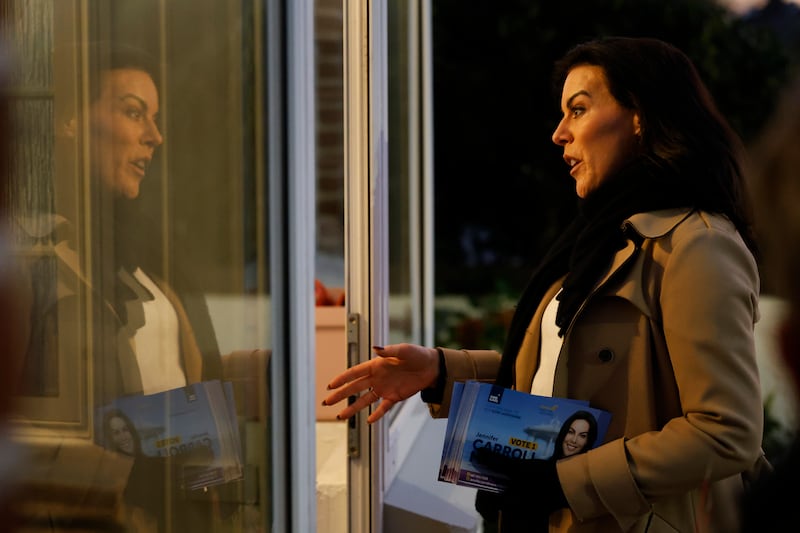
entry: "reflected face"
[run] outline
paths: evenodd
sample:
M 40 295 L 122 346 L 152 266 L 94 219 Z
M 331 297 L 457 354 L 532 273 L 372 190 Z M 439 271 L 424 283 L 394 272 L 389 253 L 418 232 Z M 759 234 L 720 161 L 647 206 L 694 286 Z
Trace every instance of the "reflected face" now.
M 564 149 L 563 158 L 570 167 L 570 175 L 575 179 L 577 195 L 583 199 L 623 166 L 636 152 L 638 143 L 639 117 L 634 110 L 623 107 L 611 94 L 604 71 L 601 67 L 590 65 L 579 65 L 569 71 L 563 87 L 561 104 L 563 116 L 552 136 L 553 142 Z
M 92 154 L 92 174 L 104 184 L 114 195 L 132 199 L 138 196 L 140 183 L 144 178 L 156 147 L 162 144 L 163 139 L 156 124 L 159 107 L 158 93 L 152 78 L 145 72 L 133 69 L 115 69 L 104 72 L 101 77 L 100 96 L 90 107 L 90 131 Z
M 133 436 L 127 423 L 123 418 L 117 417 L 112 417 L 109 422 L 109 428 L 111 433 L 110 437 L 112 443 L 117 450 L 126 454 L 131 455 L 135 455 L 135 445 Z
M 578 419 L 572 422 L 563 442 L 562 447 L 563 455 L 566 457 L 579 453 L 583 450 L 587 442 L 590 426 L 589 421 Z

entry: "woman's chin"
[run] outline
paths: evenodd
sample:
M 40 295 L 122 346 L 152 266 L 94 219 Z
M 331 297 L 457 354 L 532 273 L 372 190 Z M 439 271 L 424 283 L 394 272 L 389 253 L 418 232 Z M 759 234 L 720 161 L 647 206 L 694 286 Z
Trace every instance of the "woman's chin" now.
M 130 200 L 138 198 L 140 191 L 139 183 L 137 182 L 135 183 L 128 183 L 120 185 L 116 189 L 116 196 Z

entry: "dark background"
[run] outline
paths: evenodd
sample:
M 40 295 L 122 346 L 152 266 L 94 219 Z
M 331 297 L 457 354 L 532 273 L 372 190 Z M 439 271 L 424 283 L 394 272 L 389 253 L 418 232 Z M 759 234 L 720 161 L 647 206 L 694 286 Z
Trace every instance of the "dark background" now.
M 659 37 L 677 46 L 691 57 L 723 113 L 746 143 L 756 138 L 771 112 L 778 93 L 797 65 L 800 36 L 800 9 L 777 0 L 760 11 L 738 16 L 708 0 L 592 0 L 468 2 L 461 0 L 436 0 L 433 4 L 434 77 L 436 293 L 467 295 L 477 302 L 488 295 L 516 297 L 537 260 L 575 212 L 574 183 L 561 159 L 561 149 L 549 140 L 560 115 L 558 97 L 551 84 L 552 63 L 576 43 L 592 38 L 611 35 Z

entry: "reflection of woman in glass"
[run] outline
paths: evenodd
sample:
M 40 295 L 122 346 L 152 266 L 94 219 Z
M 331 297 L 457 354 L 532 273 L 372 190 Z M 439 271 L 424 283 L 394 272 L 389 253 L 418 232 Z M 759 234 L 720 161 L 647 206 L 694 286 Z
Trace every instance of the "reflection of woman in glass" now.
M 94 100 L 90 105 L 88 127 L 91 151 L 90 166 L 94 184 L 103 191 L 103 198 L 113 202 L 114 250 L 112 265 L 115 283 L 108 296 L 122 322 L 117 345 L 121 363 L 120 368 L 108 367 L 112 372 L 121 372 L 123 392 L 127 394 L 142 392 L 149 394 L 179 387 L 202 380 L 203 359 L 181 303 L 170 288 L 141 264 L 142 251 L 138 234 L 142 233 L 142 220 L 131 202 L 139 197 L 141 183 L 148 177 L 155 151 L 164 142 L 157 123 L 159 114 L 159 96 L 154 77 L 155 68 L 148 63 L 148 57 L 130 48 L 96 48 L 100 68 L 109 67 L 100 71 Z
M 60 395 L 58 374 L 42 380 L 69 364 L 62 361 L 91 360 L 96 404 L 107 405 L 120 396 L 155 393 L 221 377 L 221 361 L 206 306 L 198 297 L 188 307 L 158 274 L 142 264 L 142 246 L 153 240 L 135 206 L 143 180 L 148 179 L 154 154 L 164 140 L 158 127 L 159 97 L 156 80 L 157 69 L 143 52 L 109 43 L 97 43 L 87 47 L 90 60 L 89 97 L 87 109 L 70 109 L 56 119 L 61 152 L 82 156 L 81 141 L 86 140 L 89 156 L 83 165 L 90 171 L 91 227 L 81 227 L 75 219 L 59 212 L 39 213 L 35 224 L 22 228 L 24 245 L 44 246 L 53 251 L 44 257 L 50 262 L 47 270 L 30 265 L 31 325 L 22 388 L 33 395 Z M 148 511 L 165 531 L 170 515 L 182 530 L 202 530 L 209 527 L 212 507 L 208 502 L 188 500 L 179 485 L 179 475 L 166 475 L 175 463 L 143 455 L 131 423 L 123 416 L 109 416 L 103 437 L 117 451 L 136 457 L 125 488 L 125 503 Z M 88 276 L 80 245 L 90 233 L 92 277 Z M 76 353 L 87 344 L 79 337 L 84 330 L 92 334 L 92 354 Z M 88 296 L 92 301 L 92 316 L 82 315 L 82 302 Z
M 103 425 L 103 436 L 106 443 L 106 447 L 123 454 L 133 456 L 137 456 L 141 454 L 141 445 L 139 437 L 134 425 L 130 419 L 125 413 L 118 409 L 112 409 L 104 414 Z
M 94 186 L 100 190 L 100 198 L 112 207 L 114 253 L 102 256 L 104 272 L 114 281 L 104 288 L 105 297 L 117 318 L 112 327 L 114 357 L 108 358 L 97 352 L 95 360 L 103 380 L 99 394 L 107 402 L 120 395 L 157 393 L 220 376 L 221 365 L 215 341 L 211 338 L 199 342 L 196 333 L 213 331 L 205 306 L 187 308 L 172 288 L 146 265 L 142 257 L 152 236 L 146 229 L 138 204 L 141 183 L 148 178 L 156 150 L 164 142 L 158 124 L 160 103 L 156 80 L 157 69 L 150 57 L 137 50 L 99 42 L 90 52 L 100 69 L 93 89 L 87 124 L 91 155 L 89 164 Z M 179 462 L 143 456 L 133 425 L 128 420 L 127 430 L 117 418 L 118 431 L 110 433 L 120 451 L 132 450 L 137 459 L 126 486 L 126 500 L 147 510 L 157 517 L 161 529 L 165 531 L 172 515 L 172 530 L 202 530 L 209 527 L 212 506 L 206 502 L 188 501 L 180 486 L 182 467 Z M 169 510 L 165 508 L 169 499 L 172 503 Z
M 576 412 L 565 421 L 555 441 L 555 447 L 552 458 L 555 460 L 585 452 L 594 446 L 598 431 L 596 419 L 590 412 L 581 410 Z
M 91 175 L 92 214 L 98 222 L 92 225 L 92 277 L 88 277 L 79 252 L 82 230 L 73 218 L 57 213 L 38 215 L 36 224 L 21 228 L 32 247 L 44 242 L 55 253 L 45 256 L 47 269 L 31 266 L 32 324 L 22 387 L 31 395 L 58 395 L 60 357 L 80 357 L 70 352 L 85 344 L 77 336 L 86 326 L 80 310 L 81 295 L 88 294 L 94 297 L 92 323 L 95 397 L 102 406 L 123 395 L 155 393 L 214 378 L 221 375 L 221 360 L 206 306 L 200 298 L 193 298 L 189 307 L 152 268 L 146 268 L 146 248 L 159 240 L 147 231 L 137 200 L 142 182 L 148 178 L 155 153 L 164 140 L 158 126 L 159 97 L 155 75 L 158 71 L 149 56 L 138 50 L 108 43 L 98 43 L 88 47 L 91 64 L 97 67 L 90 77 L 89 104 L 85 114 L 71 108 L 58 117 L 57 138 L 62 153 L 81 155 L 80 140 L 88 141 L 89 155 L 86 165 Z
M 168 465 L 163 459 L 156 457 L 148 457 L 142 453 L 140 437 L 131 419 L 120 409 L 112 408 L 103 415 L 102 426 L 102 437 L 105 447 L 115 452 L 135 458 L 125 488 L 124 499 L 132 514 L 128 518 L 137 523 L 134 530 L 138 527 L 146 531 L 163 531 L 166 527 L 166 510 L 167 492 L 163 480 L 167 477 Z

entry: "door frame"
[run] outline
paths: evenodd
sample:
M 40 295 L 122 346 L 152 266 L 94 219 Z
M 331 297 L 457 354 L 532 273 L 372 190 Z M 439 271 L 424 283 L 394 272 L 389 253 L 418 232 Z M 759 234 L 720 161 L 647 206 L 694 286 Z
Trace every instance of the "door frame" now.
M 371 359 L 371 345 L 382 345 L 387 338 L 388 320 L 388 172 L 387 51 L 386 0 L 366 0 L 362 2 L 343 1 L 343 7 L 345 188 L 345 279 L 349 327 L 353 328 L 347 361 L 349 366 Z M 382 530 L 382 515 L 384 484 L 383 466 L 387 428 L 383 421 L 370 426 L 366 422 L 366 412 L 355 416 L 348 433 L 350 458 L 348 462 L 349 528 L 350 533 L 378 532 Z
M 271 449 L 272 521 L 270 530 L 303 533 L 316 530 L 316 496 L 315 401 L 307 383 L 315 381 L 315 336 L 308 333 L 315 329 L 314 300 L 314 273 L 316 206 L 316 139 L 314 23 L 314 0 L 264 0 L 264 49 L 265 81 L 264 99 L 267 154 L 265 164 L 269 183 L 270 273 L 272 305 L 273 356 L 271 360 L 269 391 L 273 408 L 269 439 Z

